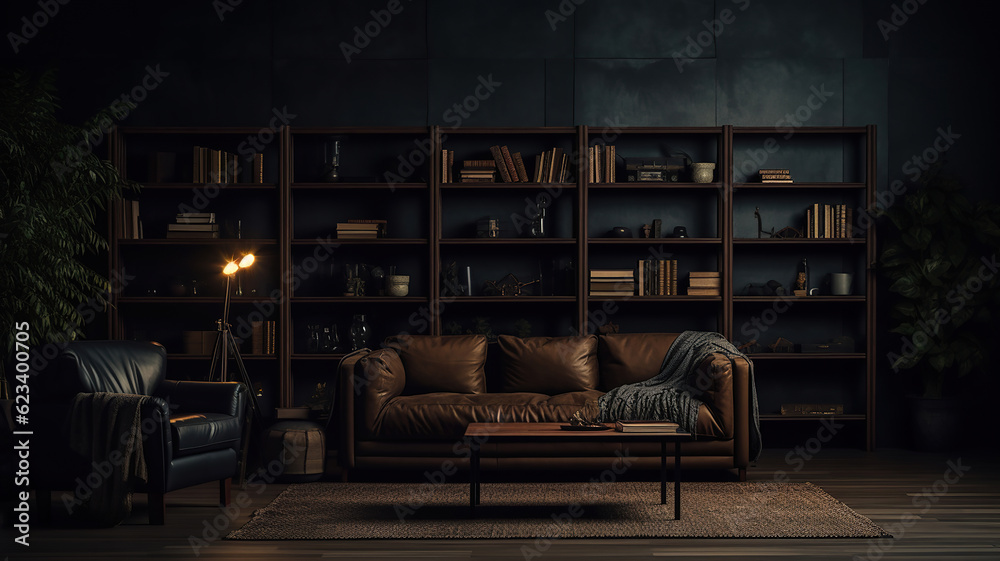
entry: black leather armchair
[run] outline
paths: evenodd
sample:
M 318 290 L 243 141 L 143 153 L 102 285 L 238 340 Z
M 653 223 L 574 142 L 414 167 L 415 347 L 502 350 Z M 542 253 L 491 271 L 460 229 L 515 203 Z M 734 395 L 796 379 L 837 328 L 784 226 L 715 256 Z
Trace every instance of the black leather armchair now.
M 148 494 L 150 524 L 163 524 L 165 516 L 164 494 L 181 488 L 219 480 L 221 505 L 229 505 L 232 477 L 238 473 L 248 390 L 238 382 L 171 381 L 165 379 L 166 351 L 159 344 L 130 341 L 88 341 L 71 343 L 39 373 L 33 386 L 32 421 L 35 442 L 32 481 L 43 517 L 50 515 L 53 490 L 68 490 L 56 499 L 68 508 L 82 495 L 86 495 L 92 482 L 101 478 L 107 458 L 84 457 L 72 450 L 68 420 L 76 393 L 106 392 L 150 396 L 140 407 L 142 444 L 147 470 L 147 482 L 134 490 Z

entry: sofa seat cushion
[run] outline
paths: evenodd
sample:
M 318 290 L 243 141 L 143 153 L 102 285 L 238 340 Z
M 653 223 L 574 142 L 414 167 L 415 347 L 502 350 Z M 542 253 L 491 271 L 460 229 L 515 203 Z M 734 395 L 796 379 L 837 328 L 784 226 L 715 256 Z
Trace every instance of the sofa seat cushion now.
M 457 440 L 463 436 L 468 424 L 478 422 L 566 422 L 578 411 L 584 409 L 584 414 L 592 416 L 596 413 L 597 401 L 603 392 L 593 390 L 559 394 L 552 396 L 535 393 L 493 393 L 477 394 L 435 393 L 396 397 L 388 401 L 378 417 L 376 431 L 379 439 L 404 439 Z
M 181 414 L 170 418 L 170 423 L 174 457 L 180 457 L 212 451 L 238 447 L 242 436 L 240 429 L 241 424 L 239 418 L 234 416 L 216 413 L 202 413 L 198 414 Z

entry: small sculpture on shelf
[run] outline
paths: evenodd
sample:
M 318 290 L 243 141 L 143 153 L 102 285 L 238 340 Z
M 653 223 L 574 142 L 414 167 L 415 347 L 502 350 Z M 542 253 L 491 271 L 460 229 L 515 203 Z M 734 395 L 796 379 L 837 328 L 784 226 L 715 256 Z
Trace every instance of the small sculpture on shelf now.
M 442 281 L 441 296 L 446 297 L 450 297 L 461 296 L 463 292 L 458 280 L 457 263 L 453 261 L 447 264 L 441 271 Z
M 790 353 L 794 352 L 794 343 L 791 341 L 780 336 L 774 343 L 768 346 L 772 352 L 777 353 Z
M 539 282 L 537 279 L 529 282 L 525 282 L 519 281 L 515 275 L 509 273 L 498 281 L 488 281 L 486 291 L 488 295 L 511 296 L 521 296 L 524 288 Z
M 340 146 L 340 141 L 334 141 L 331 143 L 324 143 L 324 163 L 322 173 L 322 180 L 325 182 L 337 182 L 339 178 Z

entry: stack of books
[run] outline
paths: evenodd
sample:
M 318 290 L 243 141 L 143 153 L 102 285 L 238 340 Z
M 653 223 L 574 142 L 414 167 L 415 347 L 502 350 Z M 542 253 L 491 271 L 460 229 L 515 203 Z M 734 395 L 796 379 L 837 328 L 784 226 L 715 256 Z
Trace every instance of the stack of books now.
M 344 223 L 336 223 L 337 239 L 374 239 L 386 236 L 386 220 L 351 219 Z
M 491 183 L 496 181 L 497 170 L 496 163 L 492 160 L 464 160 L 459 176 L 459 182 L 489 182 Z
M 793 183 L 790 173 L 790 170 L 778 168 L 763 168 L 758 170 L 758 173 L 762 183 Z
M 804 234 L 805 238 L 828 239 L 841 239 L 852 238 L 853 210 L 846 204 L 827 205 L 814 204 L 806 208 L 806 230 Z
M 615 427 L 618 432 L 673 433 L 680 432 L 679 424 L 671 421 L 617 421 Z
M 590 296 L 603 297 L 623 297 L 632 296 L 635 292 L 635 276 L 633 270 L 619 269 L 591 269 L 590 274 Z
M 252 327 L 251 344 L 251 353 L 255 355 L 274 355 L 276 352 L 276 321 L 254 321 L 250 323 Z
M 672 296 L 678 294 L 677 283 L 677 260 L 639 260 L 637 268 L 638 274 L 638 295 L 643 296 Z
M 249 165 L 242 165 L 238 156 L 229 152 L 198 146 L 193 146 L 193 183 L 218 183 L 223 184 L 238 183 L 248 183 L 263 184 L 263 154 L 255 153 Z
M 454 154 L 453 150 L 442 149 L 441 160 L 441 183 L 450 183 L 454 182 L 453 174 Z
M 692 271 L 689 276 L 689 280 L 688 295 L 709 296 L 721 296 L 721 280 L 719 272 L 711 271 L 706 271 L 702 272 Z
M 176 222 L 172 224 L 167 224 L 167 238 L 219 238 L 219 228 L 216 222 L 215 213 L 207 212 L 187 212 L 176 214 Z
M 595 183 L 614 183 L 616 180 L 615 167 L 615 160 L 616 154 L 614 145 L 595 145 L 590 148 L 590 182 Z

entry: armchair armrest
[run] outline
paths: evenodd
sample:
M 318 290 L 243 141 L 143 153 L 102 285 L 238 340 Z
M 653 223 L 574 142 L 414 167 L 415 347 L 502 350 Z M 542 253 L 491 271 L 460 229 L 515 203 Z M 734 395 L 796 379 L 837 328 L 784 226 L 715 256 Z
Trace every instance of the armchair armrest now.
M 165 379 L 161 384 L 157 394 L 167 401 L 169 405 L 177 411 L 202 413 L 217 413 L 235 416 L 242 418 L 245 412 L 247 398 L 246 389 L 242 383 L 234 382 L 174 381 Z

